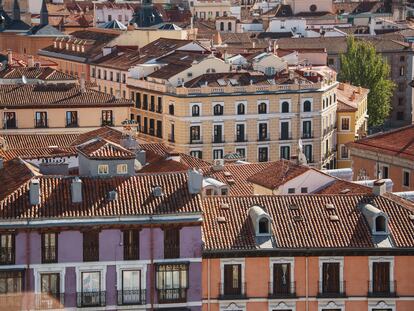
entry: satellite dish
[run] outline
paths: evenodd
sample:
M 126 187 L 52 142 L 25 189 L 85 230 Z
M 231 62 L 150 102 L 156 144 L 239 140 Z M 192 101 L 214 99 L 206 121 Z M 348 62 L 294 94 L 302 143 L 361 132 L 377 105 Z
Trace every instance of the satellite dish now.
M 22 82 L 23 84 L 27 84 L 27 82 L 28 82 L 26 77 L 23 75 L 22 76 Z

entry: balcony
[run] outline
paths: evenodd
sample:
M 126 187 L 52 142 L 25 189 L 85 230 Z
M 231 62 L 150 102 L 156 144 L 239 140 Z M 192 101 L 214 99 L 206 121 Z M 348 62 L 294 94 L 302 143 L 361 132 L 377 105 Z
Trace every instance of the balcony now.
M 72 128 L 79 127 L 78 121 L 80 121 L 76 118 L 75 120 L 71 119 L 65 119 L 65 123 L 67 128 Z
M 278 299 L 295 298 L 296 296 L 296 284 L 295 282 L 291 282 L 286 284 L 276 284 L 272 282 L 269 282 L 269 299 Z
M 191 137 L 190 135 L 190 144 L 202 144 L 203 138 L 202 140 L 202 136 L 195 136 Z
M 119 290 L 118 293 L 118 305 L 142 305 L 146 304 L 146 291 L 142 289 L 130 289 L 126 290 Z
M 53 263 L 57 262 L 56 249 L 57 251 L 56 247 L 52 246 L 48 247 L 44 247 L 42 250 L 42 263 Z
M 159 303 L 181 303 L 186 302 L 187 298 L 187 288 L 174 288 L 172 289 L 157 289 L 158 295 L 158 299 Z
M 314 138 L 314 132 L 312 131 L 308 132 L 303 132 L 301 136 L 302 139 L 310 139 Z
M 336 283 L 338 284 L 325 284 L 322 282 L 318 282 L 318 292 L 317 297 L 320 298 L 337 298 L 346 297 L 346 283 L 347 282 L 344 281 L 340 282 Z
M 220 294 L 219 299 L 224 300 L 243 299 L 247 298 L 246 297 L 246 283 L 241 283 L 241 287 L 236 288 L 232 288 L 229 286 L 226 287 L 224 283 L 219 283 L 220 290 Z
M 1 247 L 0 250 L 0 265 L 3 265 L 14 264 L 15 259 L 14 254 L 14 248 L 10 247 Z
M 247 135 L 238 135 L 237 137 L 236 135 L 235 142 L 247 142 L 248 140 Z
M 35 297 L 35 306 L 37 310 L 56 309 L 63 309 L 64 307 L 64 294 L 62 293 L 44 293 L 40 294 L 36 294 Z
M 16 129 L 18 128 L 17 124 L 17 120 L 15 119 L 11 120 L 8 120 L 4 121 L 3 125 L 3 129 Z
M 280 134 L 280 138 L 278 139 L 283 140 L 292 140 L 292 133 L 290 132 L 283 132 Z
M 382 298 L 393 297 L 397 297 L 397 285 L 396 281 L 392 281 L 388 282 L 380 282 L 382 283 L 376 282 L 368 282 L 368 289 L 369 289 L 368 293 L 368 297 Z
M 139 258 L 139 246 L 137 245 L 124 245 L 124 260 L 138 260 Z
M 35 118 L 34 123 L 35 128 L 48 128 L 48 123 L 49 125 L 48 119 L 36 119 Z
M 101 126 L 113 126 L 114 124 L 114 119 L 101 119 Z
M 168 133 L 168 142 L 174 143 L 175 141 L 175 135 L 170 133 L 169 135 Z
M 258 137 L 257 141 L 269 141 L 270 139 L 270 137 L 267 133 L 265 137 L 265 135 L 258 135 Z
M 225 140 L 224 136 L 218 135 L 213 135 L 212 139 L 212 143 L 224 143 L 225 141 Z
M 0 305 L 2 308 L 2 310 L 22 310 L 23 301 L 24 297 L 23 293 L 19 292 L 21 293 L 4 293 L 0 294 Z
M 106 292 L 104 291 L 96 291 L 94 292 L 78 292 L 77 295 L 77 307 L 94 307 L 105 306 L 106 304 Z
M 99 261 L 99 246 L 97 245 L 92 245 L 83 248 L 83 261 L 87 262 L 92 261 Z

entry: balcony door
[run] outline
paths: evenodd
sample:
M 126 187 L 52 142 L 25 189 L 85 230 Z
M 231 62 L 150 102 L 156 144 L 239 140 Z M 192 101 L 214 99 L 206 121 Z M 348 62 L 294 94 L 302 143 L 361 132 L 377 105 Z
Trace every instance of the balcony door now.
M 122 304 L 136 304 L 140 303 L 142 298 L 141 291 L 141 270 L 122 270 Z
M 48 127 L 48 123 L 47 112 L 36 112 L 35 115 L 35 127 L 40 128 L 44 128 Z
M 223 134 L 222 129 L 222 125 L 214 125 L 213 142 L 216 143 L 221 143 L 222 141 Z
M 82 281 L 81 286 L 82 284 L 81 295 L 81 306 L 97 306 L 101 305 L 101 272 L 97 271 L 92 271 L 90 272 L 82 272 Z
M 327 294 L 334 293 L 339 293 L 340 291 L 340 264 L 338 263 L 333 263 L 329 262 L 331 263 L 323 263 L 322 280 L 322 292 Z
M 374 293 L 386 293 L 390 292 L 390 263 L 388 262 L 374 262 L 373 265 L 373 285 L 372 283 Z
M 4 112 L 4 121 L 3 128 L 6 129 L 13 129 L 17 127 L 16 114 L 15 112 Z
M 60 273 L 45 273 L 41 275 L 41 299 L 39 303 L 38 307 L 45 308 L 51 308 L 55 307 L 58 308 L 60 304 Z
M 274 264 L 273 269 L 273 293 L 276 295 L 283 295 L 290 294 L 290 263 L 283 263 L 279 264 Z
M 230 264 L 228 265 L 224 265 L 224 284 L 223 291 L 224 295 L 241 295 L 242 293 L 241 271 L 241 264 Z

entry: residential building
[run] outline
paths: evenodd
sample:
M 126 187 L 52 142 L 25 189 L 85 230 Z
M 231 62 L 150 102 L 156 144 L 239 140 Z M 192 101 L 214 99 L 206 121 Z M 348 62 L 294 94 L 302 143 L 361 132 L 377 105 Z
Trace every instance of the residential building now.
M 258 68 L 261 72 L 229 71 L 228 64 L 211 56 L 196 56 L 204 60 L 193 65 L 192 58 L 183 54 L 180 62 L 180 53 L 177 52 L 163 58 L 175 60 L 169 64 L 139 80 L 132 75 L 128 82 L 129 87 L 134 94 L 136 104 L 132 112 L 135 116 L 140 132 L 150 137 L 157 137 L 176 150 L 196 156 L 208 161 L 223 159 L 226 154 L 238 153 L 248 162 L 262 162 L 293 158 L 297 156 L 298 141 L 302 140 L 304 152 L 310 165 L 320 168 L 334 168 L 336 149 L 336 73 L 326 67 L 303 67 L 277 73 L 276 69 L 280 62 Z M 155 108 L 160 101 L 162 109 Z M 269 58 L 259 58 L 264 60 L 263 65 Z M 265 74 L 277 74 L 272 77 Z
M 203 291 L 203 310 L 222 311 L 231 310 L 254 311 L 258 310 L 333 311 L 357 310 L 382 311 L 411 310 L 414 304 L 414 286 L 411 280 L 414 275 L 410 266 L 414 259 L 413 255 L 412 218 L 413 211 L 411 203 L 391 195 L 349 195 L 319 195 L 208 197 L 203 200 L 205 219 L 203 223 L 203 236 L 204 242 L 202 275 Z
M 391 79 L 397 85 L 391 102 L 392 110 L 389 117 L 389 121 L 387 124 L 393 127 L 397 127 L 411 124 L 413 121 L 413 108 L 414 104 L 413 93 L 413 89 L 410 84 L 413 74 L 412 70 L 413 56 L 414 52 L 411 44 L 407 42 L 403 34 L 395 33 L 381 35 L 371 36 L 365 36 L 360 40 L 366 40 L 372 43 L 375 47 L 377 52 L 381 54 L 387 61 L 391 69 Z M 346 37 L 322 37 L 320 38 L 282 38 L 277 41 L 277 45 L 286 49 L 317 48 L 326 48 L 328 56 L 328 65 L 334 68 L 339 72 L 340 70 L 340 55 L 346 51 L 347 47 L 347 41 Z
M 219 2 L 200 0 L 196 0 L 194 1 L 190 1 L 190 10 L 192 14 L 196 19 L 209 20 L 214 20 L 216 17 L 229 16 L 231 15 L 231 8 L 232 4 L 230 0 L 221 1 Z
M 347 144 L 356 140 L 363 138 L 367 135 L 367 125 L 368 121 L 367 106 L 367 97 L 370 90 L 359 87 L 357 87 L 344 83 L 339 83 L 337 90 L 337 98 L 338 102 L 337 107 L 337 143 L 338 147 L 337 154 L 337 168 L 348 168 L 352 166 L 351 157 L 348 149 Z
M 387 132 L 374 135 L 358 140 L 347 145 L 350 151 L 354 176 L 354 180 L 360 180 L 382 178 L 390 178 L 393 182 L 393 191 L 399 192 L 414 191 L 414 144 L 413 140 L 414 130 L 414 125 L 413 125 Z
M 198 173 L 193 171 L 186 173 L 132 176 L 128 175 L 118 176 L 111 175 L 111 167 L 115 165 L 118 175 L 126 164 L 118 164 L 113 161 L 124 161 L 118 155 L 119 151 L 109 148 L 102 152 L 97 148 L 98 175 L 66 176 L 56 172 L 52 175 L 39 175 L 32 166 L 19 159 L 5 162 L 0 169 L 0 181 L 7 183 L 7 187 L 2 187 L 0 192 L 1 218 L 1 253 L 0 280 L 9 284 L 2 288 L 0 305 L 11 310 L 24 309 L 60 309 L 89 308 L 95 310 L 104 308 L 113 309 L 161 309 L 165 307 L 197 311 L 201 310 L 201 226 L 202 214 Z M 92 153 L 96 145 L 88 143 L 83 147 Z M 90 158 L 84 159 L 94 166 Z M 18 208 L 24 204 L 24 212 Z

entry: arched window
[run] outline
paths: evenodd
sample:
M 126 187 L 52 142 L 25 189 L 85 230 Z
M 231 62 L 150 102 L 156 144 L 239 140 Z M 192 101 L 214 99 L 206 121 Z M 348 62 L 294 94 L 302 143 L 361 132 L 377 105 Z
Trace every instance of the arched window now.
M 303 104 L 303 111 L 306 112 L 311 112 L 311 102 L 308 100 L 306 100 Z
M 220 22 L 220 31 L 224 31 L 224 22 Z
M 216 104 L 213 109 L 214 116 L 215 115 L 223 115 L 223 106 L 219 104 Z
M 240 102 L 237 106 L 237 114 L 242 115 L 246 114 L 245 113 L 245 105 L 241 103 Z
M 199 116 L 200 114 L 200 109 L 198 105 L 193 105 L 192 108 L 192 116 Z
M 289 113 L 289 103 L 287 101 L 283 101 L 285 102 L 282 102 L 282 113 Z
M 174 115 L 174 106 L 175 105 L 171 104 L 169 106 L 169 113 L 170 115 Z
M 376 232 L 386 232 L 386 218 L 383 216 L 377 216 L 375 220 L 375 224 Z
M 270 233 L 269 226 L 269 220 L 266 218 L 261 218 L 259 221 L 259 234 L 268 234 Z
M 232 31 L 232 23 L 230 22 L 228 22 L 228 31 Z
M 267 112 L 267 107 L 266 103 L 263 102 L 259 104 L 258 107 L 258 113 L 261 114 L 266 114 Z

